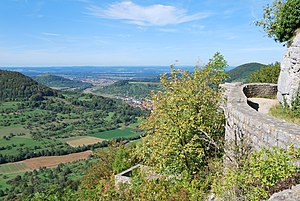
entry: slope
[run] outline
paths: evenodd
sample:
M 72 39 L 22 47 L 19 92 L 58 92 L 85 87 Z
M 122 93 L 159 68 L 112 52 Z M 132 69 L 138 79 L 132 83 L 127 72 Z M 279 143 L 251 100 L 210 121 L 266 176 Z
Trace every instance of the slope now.
M 42 96 L 52 96 L 56 95 L 56 91 L 53 90 L 45 86 L 40 84 L 32 79 L 18 72 L 12 71 L 0 70 L 0 100 L 29 100 L 30 98 L 34 98 Z
M 68 79 L 60 76 L 49 74 L 44 74 L 42 75 L 33 77 L 33 79 L 40 83 L 45 85 L 49 87 L 58 87 L 62 88 L 63 87 L 76 89 L 81 90 L 90 87 L 92 87 L 92 84 L 88 83 L 80 82 L 82 81 Z
M 260 68 L 265 66 L 264 64 L 258 63 L 252 62 L 254 63 L 249 63 L 241 65 L 229 71 L 228 71 L 230 78 L 226 81 L 229 82 L 246 82 L 246 81 L 248 77 L 251 73 L 260 69 Z
M 150 96 L 151 92 L 152 91 L 156 92 L 163 89 L 160 83 L 156 82 L 146 82 L 138 81 L 130 80 L 132 81 L 124 80 L 120 80 L 122 81 L 118 81 L 111 85 L 103 87 L 95 92 L 97 94 L 109 94 L 115 96 L 128 96 L 136 98 L 146 98 Z

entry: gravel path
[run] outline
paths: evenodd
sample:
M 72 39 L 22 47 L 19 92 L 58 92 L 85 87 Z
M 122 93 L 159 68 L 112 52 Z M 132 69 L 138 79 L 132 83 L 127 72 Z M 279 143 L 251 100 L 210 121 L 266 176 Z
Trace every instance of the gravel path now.
M 265 113 L 263 114 L 268 114 L 269 109 L 275 105 L 280 103 L 278 101 L 277 99 L 258 98 L 248 98 L 248 100 L 256 104 L 258 104 L 258 112 Z

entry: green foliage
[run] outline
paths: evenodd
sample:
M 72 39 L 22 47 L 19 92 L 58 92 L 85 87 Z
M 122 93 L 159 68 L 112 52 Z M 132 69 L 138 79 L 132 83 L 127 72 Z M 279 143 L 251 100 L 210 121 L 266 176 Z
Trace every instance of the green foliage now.
M 269 112 L 271 115 L 281 119 L 300 125 L 300 94 L 298 93 L 294 98 L 291 103 L 291 104 L 290 108 L 285 101 L 283 105 L 279 105 L 279 104 L 272 107 Z
M 300 28 L 300 0 L 274 0 L 271 5 L 267 5 L 264 9 L 263 19 L 256 21 L 256 25 L 261 26 L 266 33 L 271 37 L 275 39 L 275 41 L 284 42 L 290 41 L 294 35 L 297 29 Z
M 224 116 L 222 111 L 219 107 L 222 95 L 222 91 L 219 88 L 219 84 L 223 82 L 226 77 L 224 69 L 227 64 L 223 57 L 220 53 L 216 53 L 214 56 L 204 68 L 200 69 L 196 67 L 194 73 L 191 74 L 187 71 L 173 70 L 170 76 L 162 75 L 161 80 L 166 92 L 159 92 L 152 95 L 154 109 L 148 118 L 145 126 L 148 130 L 147 135 L 136 150 L 136 158 L 149 166 L 154 166 L 160 171 L 164 171 L 171 174 L 180 174 L 185 173 L 189 175 L 197 174 L 202 169 L 203 169 L 209 158 L 217 156 L 221 152 L 218 148 L 224 136 Z
M 298 117 L 299 119 L 300 115 L 300 93 L 298 92 L 296 96 L 297 97 L 294 97 L 293 101 L 292 99 L 290 110 L 291 110 L 294 117 Z
M 114 173 L 112 165 L 115 159 L 116 155 L 118 151 L 118 145 L 115 140 L 110 145 L 107 149 L 101 149 L 97 150 L 94 154 L 99 159 L 95 164 L 94 162 L 88 170 L 87 169 L 87 174 L 85 175 L 81 181 L 80 188 L 81 190 L 92 189 L 99 183 L 99 180 L 104 179 L 108 179 Z
M 57 92 L 45 86 L 38 84 L 37 82 L 30 78 L 18 72 L 0 70 L 0 101 L 3 100 L 28 100 L 32 97 L 37 98 L 41 96 L 56 96 Z
M 272 83 L 277 84 L 279 75 L 280 73 L 280 63 L 278 62 L 273 63 L 275 64 L 271 64 L 263 67 L 258 70 L 253 72 L 249 75 L 248 82 L 253 83 Z
M 89 83 L 85 83 L 77 80 L 72 80 L 59 76 L 48 74 L 45 74 L 38 76 L 32 78 L 35 80 L 39 83 L 45 85 L 49 87 L 61 87 L 76 88 L 80 90 L 82 90 L 89 87 L 92 87 L 93 85 Z
M 126 185 L 122 187 L 122 191 L 119 192 L 119 197 L 123 197 L 127 200 L 169 200 L 175 200 L 179 201 L 184 200 L 203 200 L 203 194 L 199 191 L 195 189 L 195 182 L 197 183 L 196 179 L 192 180 L 191 182 L 187 182 L 181 179 L 175 178 L 170 178 L 162 176 L 158 178 L 154 179 L 150 179 L 146 177 L 146 175 L 140 172 L 138 172 L 133 175 L 131 188 L 129 188 Z M 194 190 L 194 196 L 190 192 Z
M 22 192 L 22 200 L 65 200 L 60 197 L 68 198 L 71 192 L 74 193 L 77 189 L 79 185 L 81 179 L 86 172 L 92 162 L 98 159 L 90 158 L 85 161 L 81 161 L 65 164 L 61 164 L 54 168 L 43 168 L 25 173 L 21 172 L 21 175 L 17 175 L 7 181 L 8 186 L 5 188 L 2 187 L 4 194 L 3 196 L 7 196 L 8 200 L 20 200 L 17 198 L 21 197 L 18 194 Z
M 275 147 L 271 150 L 269 150 L 262 148 L 261 151 L 254 152 L 249 155 L 245 155 L 240 160 L 238 165 L 234 164 L 227 164 L 224 170 L 216 174 L 215 181 L 212 187 L 213 192 L 218 196 L 220 196 L 229 200 L 259 200 L 266 199 L 275 192 L 281 190 L 283 184 L 286 183 L 283 188 L 288 188 L 296 184 L 288 182 L 290 178 L 296 177 L 299 183 L 298 173 L 299 175 L 300 170 L 296 163 L 300 156 L 299 151 L 291 147 L 287 150 Z
M 122 130 L 118 128 L 130 125 L 137 122 L 137 117 L 141 116 L 145 113 L 141 109 L 132 107 L 121 101 L 89 94 L 71 93 L 67 93 L 58 97 L 45 97 L 45 99 L 37 101 L 31 100 L 19 102 L 0 102 L 4 106 L 0 108 L 0 163 L 12 162 L 34 157 L 54 155 L 62 155 L 106 146 L 106 142 L 86 146 L 76 147 L 72 147 L 64 143 L 64 139 L 75 136 L 81 136 L 99 134 L 107 139 L 120 138 L 132 138 L 139 137 L 139 133 L 131 132 L 133 128 L 127 128 Z M 113 132 L 105 132 L 105 131 L 113 130 Z
M 124 147 L 121 147 L 116 154 L 114 162 L 112 163 L 112 167 L 115 173 L 119 173 L 131 167 L 132 163 L 130 159 L 130 154 L 132 151 L 133 150 L 129 148 L 125 149 Z
M 229 78 L 225 81 L 230 82 L 246 82 L 247 79 L 251 73 L 258 70 L 264 66 L 266 66 L 265 65 L 258 63 L 248 63 L 239 66 L 229 71 L 228 70 Z

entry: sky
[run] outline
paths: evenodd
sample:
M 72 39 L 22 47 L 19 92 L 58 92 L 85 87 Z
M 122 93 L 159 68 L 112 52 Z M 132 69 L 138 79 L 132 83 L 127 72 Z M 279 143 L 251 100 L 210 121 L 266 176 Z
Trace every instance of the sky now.
M 0 66 L 4 67 L 17 66 L 168 66 L 172 64 L 180 66 L 188 65 L 192 66 L 205 64 L 216 52 L 220 52 L 225 58 L 230 66 L 235 66 L 250 62 L 258 62 L 266 64 L 282 60 L 286 47 L 270 38 L 258 27 L 254 25 L 254 21 L 262 18 L 263 7 L 273 0 L 124 0 L 17 0 L 0 0 Z

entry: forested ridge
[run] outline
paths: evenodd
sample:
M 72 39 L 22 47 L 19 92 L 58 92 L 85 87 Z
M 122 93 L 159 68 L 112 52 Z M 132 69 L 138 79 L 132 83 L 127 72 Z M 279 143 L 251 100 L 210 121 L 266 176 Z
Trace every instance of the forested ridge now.
M 265 66 L 264 64 L 258 63 L 252 62 L 254 63 L 248 63 L 238 66 L 235 68 L 229 71 L 228 70 L 229 78 L 225 81 L 230 82 L 243 82 L 247 81 L 247 80 L 249 76 L 252 72 L 256 71 Z
M 160 83 L 159 82 L 155 82 L 149 81 L 149 82 L 125 80 L 120 80 L 111 85 L 103 87 L 95 92 L 96 93 L 101 95 L 102 94 L 109 94 L 117 96 L 128 96 L 136 98 L 150 98 L 150 95 L 151 91 L 157 92 L 158 91 L 163 89 Z
M 80 90 L 93 86 L 89 83 L 85 83 L 78 80 L 73 80 L 65 78 L 64 77 L 50 74 L 44 74 L 42 75 L 41 75 L 33 77 L 33 79 L 37 81 L 38 83 L 43 84 L 49 87 L 61 87 L 76 88 Z
M 34 98 L 34 96 L 53 96 L 57 95 L 57 91 L 50 89 L 50 88 L 40 84 L 32 79 L 18 72 L 2 70 L 0 70 L 0 100 L 29 100 L 30 98 Z

